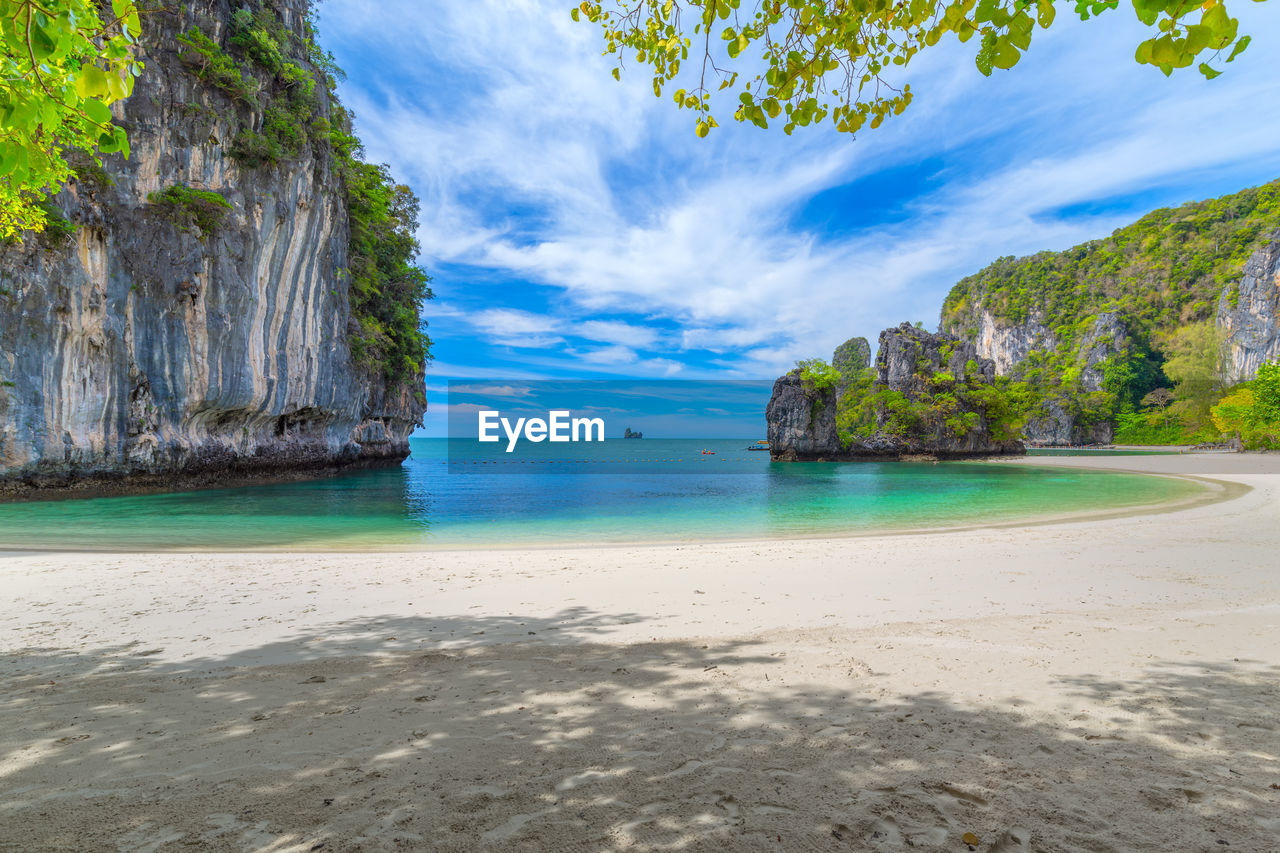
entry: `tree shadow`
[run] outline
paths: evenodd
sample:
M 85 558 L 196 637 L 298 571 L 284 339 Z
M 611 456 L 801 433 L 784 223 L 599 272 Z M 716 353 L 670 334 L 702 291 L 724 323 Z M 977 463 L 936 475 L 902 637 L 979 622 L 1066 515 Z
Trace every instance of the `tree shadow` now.
M 82 653 L 36 649 L 6 660 L 0 710 L 0 850 L 256 850 L 967 850 L 966 832 L 985 850 L 1280 850 L 1280 740 L 1274 724 L 1279 668 L 1248 661 L 1158 665 L 1131 683 L 1084 676 L 1061 680 L 1078 713 L 1034 716 L 1008 706 L 978 706 L 940 694 L 889 695 L 852 645 L 823 645 L 788 640 L 666 641 L 617 646 L 593 641 L 582 633 L 640 617 L 571 608 L 552 618 L 375 618 L 359 633 L 348 622 L 320 631 L 317 643 L 298 638 L 219 658 L 165 664 L 135 646 Z M 367 634 L 380 634 L 383 646 L 373 652 Z

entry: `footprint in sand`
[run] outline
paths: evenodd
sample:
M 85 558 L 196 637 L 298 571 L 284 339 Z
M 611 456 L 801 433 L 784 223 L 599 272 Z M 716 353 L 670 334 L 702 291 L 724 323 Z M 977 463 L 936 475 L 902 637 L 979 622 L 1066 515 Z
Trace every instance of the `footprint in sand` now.
M 983 797 L 975 793 L 969 792 L 945 782 L 938 785 L 933 789 L 957 800 L 981 806 L 987 805 L 988 801 Z
M 674 770 L 659 778 L 675 778 L 693 773 L 706 764 L 704 762 L 694 759 L 689 759 Z
M 1013 827 L 1008 830 L 993 844 L 987 849 L 987 853 L 1017 853 L 1030 850 L 1031 832 L 1024 827 Z
M 619 774 L 615 771 L 586 770 L 566 778 L 556 785 L 556 790 L 562 792 L 571 790 L 598 780 L 610 778 Z
M 868 840 L 876 844 L 888 844 L 900 847 L 904 842 L 901 831 L 895 819 L 889 815 L 878 819 L 872 823 L 868 837 Z
M 790 808 L 776 804 L 770 803 L 761 803 L 750 808 L 751 812 L 756 815 L 776 815 L 793 814 L 794 810 Z

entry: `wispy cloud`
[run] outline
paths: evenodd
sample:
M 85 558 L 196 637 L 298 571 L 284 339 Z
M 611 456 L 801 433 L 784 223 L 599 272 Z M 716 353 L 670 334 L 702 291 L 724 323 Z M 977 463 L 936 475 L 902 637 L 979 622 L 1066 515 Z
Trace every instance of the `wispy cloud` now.
M 921 59 L 909 75 L 918 100 L 907 114 L 854 141 L 820 129 L 785 138 L 728 122 L 707 141 L 693 139 L 688 116 L 653 98 L 646 75 L 633 69 L 615 84 L 591 27 L 570 23 L 563 0 L 444 0 L 438 2 L 331 0 L 322 7 L 323 34 L 352 74 L 341 94 L 354 107 L 372 158 L 389 161 L 421 194 L 424 262 L 513 282 L 470 290 L 463 274 L 435 282 L 456 318 L 493 347 L 521 349 L 523 363 L 553 373 L 607 370 L 648 374 L 710 371 L 728 375 L 774 375 L 800 357 L 828 353 L 839 341 L 908 319 L 934 321 L 942 297 L 956 279 L 1003 255 L 1060 247 L 1105 234 L 1151 203 L 1175 202 L 1265 180 L 1280 172 L 1280 132 L 1262 105 L 1280 101 L 1280 82 L 1268 64 L 1280 42 L 1280 25 L 1255 8 L 1233 8 L 1256 43 L 1220 79 L 1208 83 L 1188 72 L 1168 79 L 1131 61 L 1140 33 L 1127 9 L 1086 25 L 1067 23 L 1037 40 L 1019 68 L 984 80 L 971 65 L 973 46 L 951 45 Z M 914 175 L 915 184 L 871 185 L 890 168 Z M 467 355 L 485 369 L 502 355 L 475 347 Z M 1070 207 L 1116 199 L 1102 214 Z

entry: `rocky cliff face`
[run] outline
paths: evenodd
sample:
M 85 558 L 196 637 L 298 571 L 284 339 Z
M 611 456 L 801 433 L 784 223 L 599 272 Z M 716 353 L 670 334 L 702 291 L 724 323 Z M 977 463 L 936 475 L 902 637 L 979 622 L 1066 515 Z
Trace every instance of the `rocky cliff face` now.
M 995 317 L 989 310 L 980 309 L 978 313 L 977 332 L 971 339 L 981 357 L 992 359 L 998 375 L 1007 375 L 1032 352 L 1038 350 L 1051 350 L 1057 348 L 1057 342 L 1052 332 L 1043 322 L 1043 317 L 1033 313 L 1024 323 L 1011 323 Z M 952 323 L 951 333 L 959 333 Z
M 973 307 L 973 317 L 944 317 L 943 326 L 953 331 L 969 330 L 972 334 L 966 336 L 981 357 L 992 360 L 998 375 L 1019 378 L 1030 355 L 1066 349 L 1068 359 L 1078 371 L 1078 393 L 1092 393 L 1103 389 L 1105 362 L 1113 356 L 1128 350 L 1131 337 L 1117 314 L 1107 312 L 1098 314 L 1072 339 L 1061 341 L 1045 323 L 1042 315 L 1032 312 L 1024 322 L 1016 323 L 999 318 L 980 304 Z M 1090 422 L 1079 418 L 1070 399 L 1048 399 L 1041 412 L 1027 421 L 1023 431 L 1026 441 L 1036 445 L 1061 446 L 1111 443 L 1114 427 L 1108 422 Z
M 1225 365 L 1224 372 L 1229 384 L 1254 379 L 1260 364 L 1280 359 L 1280 230 L 1268 235 L 1266 243 L 1246 261 L 1243 275 L 1234 289 L 1228 286 L 1220 297 L 1217 308 L 1216 323 L 1222 333 Z
M 836 421 L 838 388 L 816 390 L 806 385 L 798 368 L 776 379 L 766 410 L 767 434 L 772 459 L 784 461 L 829 461 L 843 458 L 846 450 L 839 438 Z
M 1022 443 L 995 437 L 985 409 L 979 405 L 964 406 L 966 385 L 990 385 L 995 379 L 995 363 L 980 356 L 973 345 L 946 334 L 933 334 L 906 323 L 881 333 L 872 382 L 866 387 L 857 387 L 856 379 L 846 376 L 840 383 L 818 390 L 805 382 L 799 369 L 777 379 L 766 412 L 772 459 L 784 461 L 822 461 L 897 458 L 919 455 L 941 458 L 961 458 L 1025 453 Z M 839 409 L 843 395 L 863 395 L 875 425 L 863 436 L 842 441 Z M 961 409 L 931 418 L 931 403 L 953 391 L 961 399 Z M 923 414 L 905 429 L 892 407 L 896 399 Z M 956 430 L 953 423 L 967 415 L 970 421 L 964 429 Z
M 152 483 L 400 461 L 408 453 L 407 437 L 426 409 L 420 380 L 392 383 L 355 365 L 346 341 L 350 314 L 342 270 L 346 267 L 348 234 L 344 195 L 326 149 L 315 147 L 275 167 L 242 169 L 226 150 L 239 127 L 261 123 L 263 117 L 189 75 L 176 54 L 176 35 L 197 24 L 216 39 L 231 18 L 230 3 L 205 0 L 149 15 L 144 51 L 146 69 L 129 101 L 117 106 L 132 143 L 131 159 L 110 158 L 104 175 L 74 183 L 55 200 L 77 227 L 65 245 L 52 248 L 38 240 L 0 249 L 0 489 L 12 490 L 89 481 Z M 221 225 L 206 231 L 148 201 L 149 194 L 179 185 L 220 193 L 232 205 Z M 300 33 L 306 0 L 278 3 L 285 27 Z M 321 93 L 321 111 L 331 108 Z

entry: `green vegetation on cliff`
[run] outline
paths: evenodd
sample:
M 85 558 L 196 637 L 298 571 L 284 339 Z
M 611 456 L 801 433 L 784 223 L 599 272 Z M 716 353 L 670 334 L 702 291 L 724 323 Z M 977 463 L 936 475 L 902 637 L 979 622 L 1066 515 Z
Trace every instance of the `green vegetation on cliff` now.
M 352 130 L 352 116 L 338 101 L 334 89 L 341 72 L 331 56 L 316 45 L 312 21 L 304 21 L 301 35 L 289 30 L 270 1 L 234 12 L 225 34 L 225 47 L 196 26 L 178 37 L 183 65 L 203 82 L 224 92 L 233 102 L 251 108 L 229 147 L 229 153 L 246 170 L 272 168 L 303 156 L 309 150 L 327 156 L 344 189 L 350 232 L 346 276 L 352 320 L 348 338 L 355 362 L 391 381 L 408 381 L 421 374 L 430 356 L 430 341 L 419 314 L 424 300 L 432 298 L 429 276 L 414 262 L 420 247 L 414 236 L 420 204 L 410 188 L 393 180 L 387 167 L 364 162 L 362 145 Z
M 220 193 L 195 189 L 183 185 L 174 185 L 148 195 L 148 201 L 184 231 L 194 227 L 198 228 L 202 234 L 207 234 L 220 227 L 232 206 Z
M 1255 380 L 1237 386 L 1211 409 L 1213 422 L 1223 435 L 1237 438 L 1246 449 L 1266 449 L 1280 447 L 1280 362 L 1260 365 Z
M 943 325 L 970 336 L 977 332 L 978 306 L 1011 323 L 1023 323 L 1036 312 L 1039 320 L 1057 334 L 1101 312 L 1117 313 L 1130 331 L 1157 336 L 1181 325 L 1210 317 L 1224 285 L 1235 282 L 1263 234 L 1280 227 L 1280 185 L 1279 181 L 1216 199 L 1156 210 L 1102 240 L 1092 241 L 1062 252 L 1043 252 L 1024 258 L 1004 257 L 955 285 L 943 303 Z
M 993 442 L 1018 441 L 1027 415 L 1027 384 L 998 376 L 991 384 L 978 378 L 975 363 L 963 376 L 955 377 L 944 371 L 933 372 L 913 394 L 878 385 L 874 368 L 859 369 L 846 377 L 837 402 L 837 428 L 842 442 L 847 446 L 856 441 L 868 439 L 878 434 L 896 437 L 931 435 L 947 441 L 959 441 L 984 422 Z
M 1043 252 L 1023 258 L 1004 257 L 956 284 L 942 307 L 942 328 L 969 339 L 976 338 L 985 311 L 1001 326 L 1043 330 L 1044 349 L 1032 351 L 1010 374 L 1032 388 L 1032 419 L 1064 411 L 1086 435 L 1094 425 L 1114 423 L 1116 441 L 1135 443 L 1173 443 L 1212 440 L 1220 433 L 1209 411 L 1226 390 L 1218 377 L 1218 344 L 1212 322 L 1221 295 L 1233 306 L 1243 265 L 1268 234 L 1280 227 L 1280 181 L 1219 198 L 1156 210 L 1107 237 L 1060 252 Z M 1089 353 L 1100 342 L 1105 354 L 1099 359 Z
M 359 327 L 349 335 L 353 356 L 360 362 L 378 366 L 390 379 L 403 379 L 420 374 L 429 356 L 431 342 L 418 315 L 422 303 L 433 296 L 429 287 L 430 277 L 413 262 L 420 248 L 415 236 L 418 225 L 419 201 L 410 188 L 393 181 L 386 166 L 369 164 L 362 159 L 360 145 L 349 132 L 349 115 L 340 106 L 335 110 L 334 151 L 346 187 L 350 224 L 349 295 L 352 313 Z

